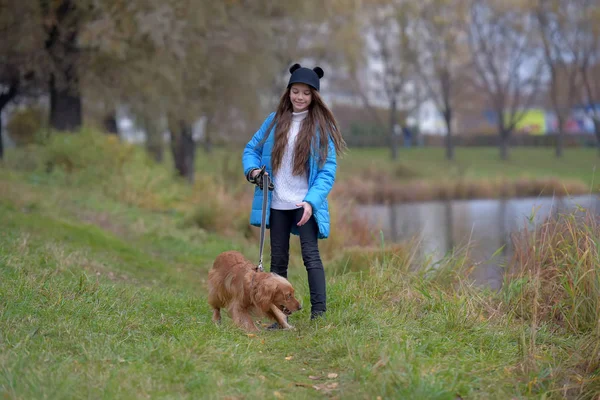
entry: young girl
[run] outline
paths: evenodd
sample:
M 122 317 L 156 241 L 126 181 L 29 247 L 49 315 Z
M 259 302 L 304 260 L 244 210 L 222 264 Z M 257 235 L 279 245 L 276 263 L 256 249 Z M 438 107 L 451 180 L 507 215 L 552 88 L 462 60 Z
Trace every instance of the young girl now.
M 319 80 L 325 75 L 320 66 L 310 70 L 295 63 L 290 69 L 291 74 L 287 88 L 281 98 L 276 112 L 270 114 L 246 146 L 242 158 L 244 172 L 247 180 L 258 185 L 255 192 L 250 219 L 252 225 L 261 226 L 263 188 L 268 195 L 266 226 L 270 231 L 271 257 L 271 272 L 287 278 L 290 233 L 300 237 L 302 258 L 307 271 L 311 305 L 311 319 L 321 316 L 326 312 L 326 290 L 325 275 L 318 247 L 318 239 L 328 238 L 330 231 L 330 219 L 327 198 L 334 184 L 337 166 L 336 155 L 341 154 L 346 146 L 335 118 L 319 94 Z M 262 180 L 257 178 L 263 165 L 273 184 L 272 191 L 262 187 Z

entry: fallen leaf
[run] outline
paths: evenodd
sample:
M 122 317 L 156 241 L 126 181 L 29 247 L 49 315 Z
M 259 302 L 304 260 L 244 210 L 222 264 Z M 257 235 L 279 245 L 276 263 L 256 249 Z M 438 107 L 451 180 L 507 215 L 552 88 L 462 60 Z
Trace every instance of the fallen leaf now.
M 320 376 L 309 376 L 309 379 L 314 380 L 319 380 L 323 378 Z
M 266 377 L 262 375 L 260 375 L 259 378 L 261 381 L 266 381 Z
M 285 360 L 289 360 L 288 361 L 292 359 L 294 357 L 292 356 L 289 356 L 285 357 Z
M 250 338 L 252 338 L 256 337 L 256 334 L 248 334 L 246 335 Z
M 381 396 L 377 396 L 376 399 L 377 400 L 382 400 L 382 397 Z
M 283 399 L 284 398 L 282 394 L 280 392 L 276 391 L 273 393 L 275 397 L 279 399 Z
M 330 379 L 333 379 L 338 377 L 338 374 L 336 373 L 329 373 L 327 377 Z
M 339 382 L 333 382 L 331 383 L 314 385 L 312 387 L 318 391 L 322 391 L 324 393 L 328 393 L 337 388 L 339 384 L 337 383 Z

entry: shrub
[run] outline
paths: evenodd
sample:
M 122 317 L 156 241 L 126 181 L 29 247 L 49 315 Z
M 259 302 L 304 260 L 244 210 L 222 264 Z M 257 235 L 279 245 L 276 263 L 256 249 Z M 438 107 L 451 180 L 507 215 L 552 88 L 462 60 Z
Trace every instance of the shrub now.
M 598 318 L 600 311 L 600 219 L 588 210 L 582 213 L 561 214 L 548 220 L 539 227 L 530 231 L 526 229 L 514 236 L 515 253 L 506 277 L 507 282 L 504 286 L 504 295 L 508 308 L 520 317 L 540 323 L 544 321 L 556 323 L 568 330 L 578 333 L 598 332 L 600 325 Z
M 23 108 L 16 111 L 12 114 L 6 128 L 11 139 L 19 146 L 23 146 L 35 143 L 43 130 L 47 128 L 47 119 L 45 111 L 41 107 L 33 106 L 31 107 Z
M 77 133 L 57 133 L 50 135 L 41 148 L 40 155 L 48 171 L 59 169 L 68 174 L 76 172 L 85 173 L 86 179 L 93 178 L 104 178 L 121 173 L 126 162 L 130 161 L 133 155 L 133 146 L 120 142 L 118 138 L 112 135 L 106 135 L 87 129 L 83 129 Z

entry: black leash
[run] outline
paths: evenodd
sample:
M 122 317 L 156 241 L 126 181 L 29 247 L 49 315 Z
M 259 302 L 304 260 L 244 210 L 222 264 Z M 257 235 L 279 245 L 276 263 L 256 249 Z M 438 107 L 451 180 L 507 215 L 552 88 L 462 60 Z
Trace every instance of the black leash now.
M 257 269 L 259 271 L 264 271 L 263 264 L 263 251 L 265 238 L 266 222 L 267 206 L 269 186 L 269 175 L 262 173 L 262 188 L 263 192 L 262 211 L 262 215 L 260 233 L 260 244 L 259 263 Z
M 263 193 L 260 239 L 260 256 L 259 263 L 255 271 L 264 271 L 263 264 L 263 253 L 265 237 L 268 196 L 268 192 L 274 190 L 274 186 L 269 176 L 266 172 L 266 166 L 262 166 L 259 170 L 259 173 L 254 176 L 251 175 L 255 169 L 249 172 L 246 177 L 248 181 L 259 186 Z

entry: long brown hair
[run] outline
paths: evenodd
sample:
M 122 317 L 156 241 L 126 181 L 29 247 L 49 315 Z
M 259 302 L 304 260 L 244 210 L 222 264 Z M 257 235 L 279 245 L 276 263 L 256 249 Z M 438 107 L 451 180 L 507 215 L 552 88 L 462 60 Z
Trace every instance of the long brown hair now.
M 328 136 L 332 139 L 337 155 L 341 155 L 346 148 L 346 144 L 343 138 L 337 122 L 333 114 L 324 102 L 318 91 L 310 87 L 312 98 L 307 117 L 302 121 L 294 149 L 293 160 L 293 175 L 300 175 L 307 171 L 309 158 L 312 150 L 311 146 L 317 139 L 319 147 L 319 165 L 323 166 L 328 156 Z M 274 144 L 271 156 L 271 162 L 273 173 L 277 172 L 280 167 L 283 156 L 288 140 L 288 133 L 291 125 L 293 108 L 290 96 L 290 87 L 281 96 L 274 119 L 267 130 L 263 143 L 267 138 L 274 125 L 276 125 Z

